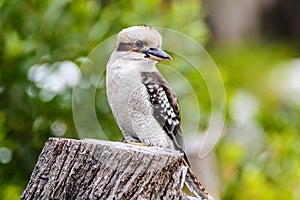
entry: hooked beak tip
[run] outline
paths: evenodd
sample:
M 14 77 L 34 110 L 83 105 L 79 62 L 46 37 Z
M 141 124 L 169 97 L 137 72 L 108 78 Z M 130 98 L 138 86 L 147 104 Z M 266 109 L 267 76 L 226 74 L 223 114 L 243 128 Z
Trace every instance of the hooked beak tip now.
M 149 58 L 157 61 L 163 61 L 172 60 L 172 57 L 165 52 L 159 48 L 149 48 L 151 49 L 146 49 L 142 50 L 142 54 L 143 53 L 145 54 L 145 58 Z

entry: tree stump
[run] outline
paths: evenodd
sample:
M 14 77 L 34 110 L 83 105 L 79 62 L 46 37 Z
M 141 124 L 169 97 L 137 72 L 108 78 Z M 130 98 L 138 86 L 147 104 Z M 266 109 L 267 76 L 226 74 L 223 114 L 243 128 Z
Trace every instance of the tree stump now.
M 149 147 L 115 142 L 95 140 L 90 139 L 78 140 L 59 138 L 49 138 L 42 151 L 27 186 L 20 199 L 124 199 L 188 199 L 186 195 L 180 191 L 182 158 L 182 154 L 176 151 L 168 150 L 155 147 Z

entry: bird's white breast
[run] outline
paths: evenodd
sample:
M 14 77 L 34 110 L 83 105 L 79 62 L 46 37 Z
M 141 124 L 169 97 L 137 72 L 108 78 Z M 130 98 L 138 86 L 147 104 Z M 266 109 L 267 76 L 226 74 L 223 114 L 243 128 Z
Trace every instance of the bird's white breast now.
M 157 146 L 164 146 L 170 148 L 169 143 L 169 137 L 153 116 L 153 109 L 149 99 L 149 95 L 146 88 L 141 79 L 141 71 L 152 71 L 156 70 L 154 63 L 144 63 L 137 60 L 114 59 L 114 55 L 113 54 L 107 66 L 106 79 L 107 96 L 110 106 L 117 122 L 125 138 L 129 136 L 133 136 L 139 138 L 143 143 L 156 145 Z

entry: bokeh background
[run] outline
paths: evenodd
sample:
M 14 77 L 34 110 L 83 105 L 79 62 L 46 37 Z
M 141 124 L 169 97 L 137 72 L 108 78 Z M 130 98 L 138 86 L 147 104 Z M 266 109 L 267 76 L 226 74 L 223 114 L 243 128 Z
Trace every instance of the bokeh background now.
M 200 176 L 217 199 L 300 199 L 300 70 L 300 3 L 296 0 L 222 0 L 212 0 L 208 1 L 192 0 L 183 1 L 175 0 L 128 1 L 100 0 L 78 1 L 56 0 L 27 0 L 23 1 L 11 0 L 0 0 L 0 198 L 5 200 L 18 199 L 26 186 L 39 154 L 48 138 L 53 137 L 79 138 L 76 132 L 72 114 L 72 87 L 77 84 L 75 75 L 79 73 L 81 64 L 90 51 L 102 41 L 126 27 L 139 24 L 144 24 L 177 30 L 191 37 L 204 46 L 219 68 L 227 94 L 226 121 L 221 140 L 205 162 L 193 159 L 194 167 L 200 170 Z M 109 140 L 119 140 L 121 136 L 105 101 L 99 101 L 95 106 L 98 116 L 104 119 L 103 126 L 109 128 Z M 210 114 L 210 98 L 204 83 L 199 85 L 198 95 L 201 118 L 199 132 L 205 132 Z M 105 95 L 104 85 L 98 85 L 97 96 Z M 198 83 L 191 75 L 188 80 Z

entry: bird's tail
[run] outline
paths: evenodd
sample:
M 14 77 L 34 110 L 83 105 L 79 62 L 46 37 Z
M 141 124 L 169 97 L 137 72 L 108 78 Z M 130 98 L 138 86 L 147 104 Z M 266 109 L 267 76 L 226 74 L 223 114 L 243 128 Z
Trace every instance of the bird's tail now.
M 214 198 L 207 192 L 205 188 L 200 182 L 196 176 L 192 171 L 190 167 L 186 161 L 187 160 L 183 159 L 184 163 L 184 164 L 187 168 L 187 170 L 185 178 L 185 183 L 186 185 L 189 189 L 192 192 L 199 198 L 203 199 L 204 200 L 213 200 Z

